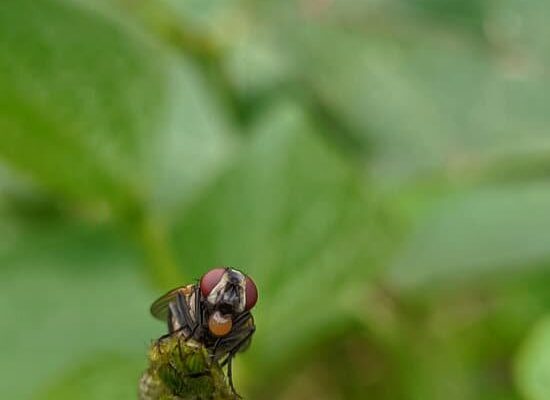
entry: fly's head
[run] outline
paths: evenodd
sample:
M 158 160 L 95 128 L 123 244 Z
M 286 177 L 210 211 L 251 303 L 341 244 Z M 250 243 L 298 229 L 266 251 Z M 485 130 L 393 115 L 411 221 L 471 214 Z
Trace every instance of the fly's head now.
M 231 331 L 234 318 L 244 312 L 252 309 L 256 303 L 258 295 L 256 286 L 252 279 L 240 271 L 229 267 L 224 268 L 217 268 L 209 271 L 200 279 L 200 288 L 202 297 L 207 309 L 209 330 L 215 336 L 221 337 L 226 335 Z

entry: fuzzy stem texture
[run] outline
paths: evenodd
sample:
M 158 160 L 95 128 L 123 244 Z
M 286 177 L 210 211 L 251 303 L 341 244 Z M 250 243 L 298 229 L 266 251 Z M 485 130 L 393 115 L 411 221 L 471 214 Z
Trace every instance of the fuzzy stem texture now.
M 141 377 L 139 385 L 139 400 L 232 400 L 236 398 L 226 381 L 224 373 L 218 363 L 211 360 L 207 352 L 201 345 L 191 341 L 185 341 L 181 335 L 174 335 L 152 344 L 149 353 L 149 367 Z

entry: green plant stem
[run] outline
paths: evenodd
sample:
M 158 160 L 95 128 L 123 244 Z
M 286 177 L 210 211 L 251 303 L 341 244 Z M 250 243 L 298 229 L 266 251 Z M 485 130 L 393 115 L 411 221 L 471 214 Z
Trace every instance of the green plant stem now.
M 176 334 L 152 344 L 149 353 L 149 366 L 141 378 L 139 385 L 139 400 L 228 400 L 236 397 L 232 392 L 218 363 L 210 359 L 208 352 L 199 344 L 191 340 L 187 340 L 181 335 Z

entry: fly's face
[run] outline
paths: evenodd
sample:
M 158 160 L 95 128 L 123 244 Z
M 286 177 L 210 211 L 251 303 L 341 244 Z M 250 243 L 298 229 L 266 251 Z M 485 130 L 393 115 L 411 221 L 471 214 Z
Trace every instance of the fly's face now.
M 217 268 L 210 271 L 203 276 L 200 281 L 200 289 L 204 304 L 208 311 L 208 328 L 211 334 L 215 336 L 220 337 L 227 335 L 232 329 L 235 318 L 241 314 L 252 309 L 257 301 L 257 289 L 255 284 L 252 279 L 236 269 L 230 268 Z

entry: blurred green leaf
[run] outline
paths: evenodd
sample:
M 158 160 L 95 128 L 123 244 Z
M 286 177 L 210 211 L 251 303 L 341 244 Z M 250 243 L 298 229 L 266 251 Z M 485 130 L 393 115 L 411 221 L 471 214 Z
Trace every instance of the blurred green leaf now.
M 8 240 L 8 246 L 0 246 L 0 311 L 3 317 L 3 328 L 0 333 L 0 350 L 3 355 L 0 361 L 0 394 L 2 398 L 25 399 L 32 395 L 38 395 L 48 388 L 53 380 L 63 380 L 66 372 L 72 375 L 71 369 L 88 361 L 99 353 L 108 353 L 143 360 L 142 367 L 146 365 L 145 357 L 149 341 L 165 330 L 148 317 L 148 304 L 154 295 L 137 267 L 143 264 L 133 248 L 109 229 L 62 223 L 33 224 L 26 226 L 19 223 L 11 224 L 3 217 L 4 224 L 0 225 L 2 239 Z M 119 387 L 137 386 L 137 380 L 130 382 L 118 381 Z M 140 370 L 134 366 L 135 377 L 139 376 Z
M 136 400 L 138 383 L 141 371 L 146 366 L 142 358 L 133 358 L 123 357 L 115 355 L 96 356 L 91 360 L 82 363 L 69 372 L 59 381 L 48 387 L 32 399 L 41 400 L 77 399 L 88 400 L 103 400 L 107 399 L 120 400 Z
M 524 343 L 516 361 L 516 376 L 517 384 L 525 400 L 545 400 L 549 398 L 550 394 L 550 319 L 546 317 L 536 324 L 533 330 Z
M 218 169 L 221 162 L 231 150 L 230 128 L 221 108 L 209 93 L 196 68 L 190 63 L 174 56 L 134 27 L 105 11 L 98 11 L 85 5 L 53 0 L 35 1 L 5 1 L 0 7 L 0 51 L 7 56 L 0 59 L 0 128 L 3 132 L 0 141 L 0 155 L 13 166 L 27 173 L 47 186 L 75 197 L 87 199 L 105 198 L 125 206 L 146 201 L 154 208 L 165 212 L 186 199 Z M 204 175 L 200 181 L 196 179 L 200 170 Z
M 0 4 L 0 311 L 4 323 L 0 338 L 0 397 L 11 399 L 134 398 L 149 341 L 166 330 L 147 316 L 147 306 L 155 296 L 147 285 L 153 276 L 164 285 L 187 283 L 213 265 L 230 264 L 249 272 L 259 285 L 260 299 L 254 311 L 258 329 L 250 350 L 236 359 L 236 386 L 254 398 L 303 398 L 303 392 L 322 398 L 519 399 L 512 383 L 510 360 L 530 325 L 548 309 L 550 169 L 548 48 L 550 6 L 546 0 L 459 1 L 345 0 L 185 0 L 138 1 L 8 0 Z M 522 348 L 516 363 L 517 384 L 527 400 L 547 399 L 545 350 L 547 323 L 543 319 Z M 128 216 L 125 232 L 143 236 L 143 242 L 129 244 L 113 216 Z M 172 254 L 176 253 L 186 280 L 180 281 Z M 410 218 L 412 230 L 404 230 L 397 216 Z M 376 285 L 381 275 L 390 285 Z
M 84 193 L 95 195 L 126 195 L 136 190 L 137 177 L 131 168 L 138 154 L 139 143 L 152 129 L 151 120 L 159 111 L 156 105 L 161 92 L 156 75 L 157 66 L 139 40 L 134 38 L 110 20 L 67 3 L 53 0 L 36 2 L 23 0 L 3 2 L 0 14 L 0 51 L 10 57 L 2 57 L 0 79 L 2 112 L 0 121 L 3 133 L 0 142 L 0 151 L 4 158 L 48 184 L 72 194 Z
M 519 154 L 528 157 L 541 152 L 547 156 L 549 144 L 545 126 L 549 125 L 548 114 L 542 106 L 546 101 L 548 83 L 528 74 L 518 79 L 511 78 L 502 67 L 489 59 L 476 48 L 456 37 L 436 39 L 422 36 L 403 42 L 385 39 L 341 36 L 327 36 L 325 43 L 346 43 L 340 57 L 348 57 L 344 62 L 335 62 L 331 51 L 326 52 L 327 60 L 325 66 L 318 69 L 318 74 L 313 76 L 313 84 L 323 101 L 352 125 L 357 132 L 377 148 L 372 158 L 374 173 L 383 184 L 385 179 L 413 177 L 444 171 L 451 175 L 461 171 L 474 172 L 497 160 Z
M 246 56 L 238 46 L 234 47 L 237 60 L 230 63 L 230 70 L 238 88 L 259 90 L 263 85 L 281 91 L 281 79 L 293 92 L 306 93 L 345 128 L 337 134 L 352 136 L 363 143 L 364 155 L 378 184 L 386 186 L 409 179 L 437 175 L 461 178 L 464 173 L 475 176 L 494 163 L 519 157 L 529 161 L 534 155 L 548 158 L 550 142 L 546 133 L 550 121 L 546 107 L 550 85 L 543 72 L 547 63 L 539 55 L 544 54 L 545 18 L 550 12 L 547 2 L 536 0 L 524 2 L 511 0 L 505 3 L 475 2 L 437 2 L 421 0 L 406 5 L 401 2 L 365 2 L 359 6 L 355 2 L 305 1 L 295 4 L 270 2 L 258 11 L 257 23 L 246 30 L 240 43 L 256 43 L 247 53 L 251 60 L 264 56 L 278 66 L 279 75 L 272 73 L 254 75 L 250 72 L 251 64 L 237 62 Z M 433 23 L 418 24 L 419 10 L 426 11 Z M 464 27 L 474 25 L 475 39 Z
M 413 7 L 416 11 L 431 17 L 433 24 L 448 24 L 455 28 L 467 28 L 478 35 L 483 33 L 483 25 L 487 12 L 489 0 L 448 0 L 443 2 L 435 0 L 415 0 L 411 1 L 402 1 L 406 6 Z
M 237 136 L 233 134 L 233 126 L 228 114 L 217 97 L 213 88 L 202 76 L 196 65 L 186 59 L 174 58 L 172 61 L 173 75 L 168 84 L 170 85 L 166 108 L 167 115 L 165 129 L 158 131 L 148 151 L 148 173 L 152 193 L 150 206 L 153 212 L 168 220 L 178 214 L 191 202 L 197 198 L 205 187 L 224 170 L 228 162 L 239 147 Z
M 254 96 L 265 95 L 281 89 L 296 73 L 296 66 L 293 61 L 286 56 L 269 30 L 251 26 L 242 33 L 238 40 L 233 43 L 224 60 L 224 67 L 229 78 L 237 91 L 245 98 L 254 98 Z M 254 23 L 247 20 L 248 25 Z
M 488 187 L 447 195 L 434 205 L 432 210 L 418 216 L 412 233 L 396 257 L 388 271 L 389 279 L 400 287 L 421 288 L 438 283 L 455 284 L 475 281 L 491 274 L 517 271 L 550 260 L 550 186 L 545 182 L 536 184 L 512 185 L 497 187 Z
M 190 0 L 182 2 L 175 0 L 162 0 L 163 5 L 167 6 L 185 28 L 207 36 L 215 37 L 218 39 L 230 42 L 235 38 L 232 35 L 237 27 L 235 26 L 234 13 L 246 10 L 246 4 L 244 8 L 242 2 L 235 0 Z M 225 31 L 225 35 L 221 34 Z
M 550 62 L 550 45 L 546 39 L 550 33 L 550 28 L 547 22 L 550 15 L 550 6 L 546 0 L 505 0 L 501 2 L 491 4 L 491 12 L 486 22 L 487 34 L 494 44 L 500 48 L 506 65 L 509 71 L 518 75 L 529 73 L 542 78 Z

